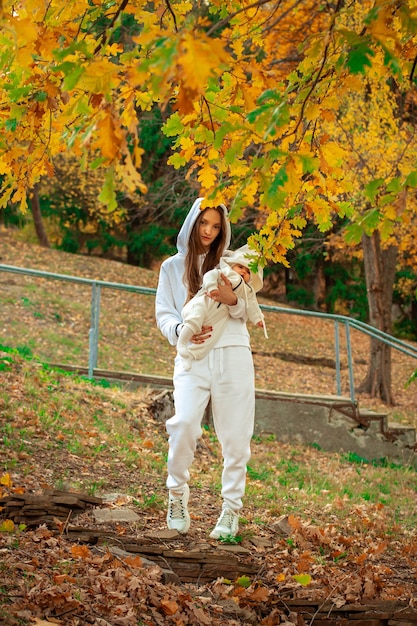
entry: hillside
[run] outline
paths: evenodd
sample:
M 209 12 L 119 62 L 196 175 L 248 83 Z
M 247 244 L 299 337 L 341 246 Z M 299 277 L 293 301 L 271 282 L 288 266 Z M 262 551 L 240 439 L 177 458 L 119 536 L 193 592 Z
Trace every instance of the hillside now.
M 312 446 L 282 444 L 269 435 L 253 438 L 244 509 L 240 518 L 240 531 L 235 543 L 210 541 L 208 534 L 218 516 L 222 458 L 218 442 L 212 429 L 204 430 L 191 473 L 191 530 L 185 537 L 166 533 L 166 432 L 154 409 L 158 393 L 143 389 L 133 391 L 111 387 L 43 365 L 35 355 L 52 360 L 83 360 L 88 330 L 89 290 L 75 294 L 72 285 L 1 274 L 2 343 L 20 345 L 19 353 L 3 346 L 0 350 L 0 442 L 0 623 L 6 626 L 44 626 L 51 623 L 72 626 L 206 625 L 221 626 L 323 623 L 336 626 L 354 614 L 374 626 L 417 622 L 413 601 L 417 595 L 415 469 L 393 464 L 374 464 L 350 454 L 325 453 Z M 110 366 L 168 374 L 172 353 L 158 342 L 149 298 L 117 294 L 105 297 L 102 332 L 103 353 Z M 155 286 L 157 274 L 98 259 L 78 257 L 30 246 L 1 237 L 1 263 L 124 283 Z M 285 329 L 270 315 L 268 331 L 283 334 L 272 339 L 274 350 L 312 357 L 311 339 L 324 350 L 328 345 L 326 334 L 309 321 L 309 336 L 288 316 Z M 307 382 L 292 361 L 256 353 L 262 385 L 281 377 L 300 387 Z M 96 503 L 79 512 L 55 504 L 47 522 L 34 522 L 47 505 L 52 493 L 61 503 L 82 496 Z M 311 388 L 327 379 L 315 375 L 320 368 L 309 366 Z M 191 566 L 194 561 L 210 567 L 197 573 Z M 256 351 L 266 350 L 256 336 Z M 24 513 L 21 502 L 29 503 L 24 518 Z M 174 566 L 183 559 L 182 572 Z
M 7 345 L 17 346 L 47 362 L 87 366 L 90 319 L 91 287 L 59 281 L 34 278 L 2 272 L 0 297 L 1 315 L 0 335 Z M 268 311 L 266 317 L 269 339 L 265 339 L 260 329 L 250 328 L 255 366 L 257 388 L 311 394 L 336 394 L 334 331 L 333 322 L 316 318 L 282 314 Z M 101 297 L 98 365 L 100 369 L 166 376 L 171 376 L 174 352 L 157 330 L 154 319 L 154 297 L 103 288 Z M 0 231 L 0 263 L 15 266 L 117 283 L 156 288 L 158 272 L 130 266 L 118 262 L 92 257 L 78 256 L 55 250 L 46 250 L 36 245 L 30 245 L 13 238 L 10 232 Z M 416 360 L 393 350 L 392 380 L 396 406 L 389 408 L 394 421 L 417 425 L 416 384 L 405 389 L 405 383 L 417 365 Z M 351 334 L 355 386 L 359 384 L 366 374 L 369 352 L 369 339 L 354 330 Z M 342 395 L 349 396 L 349 383 L 344 332 L 342 327 L 339 331 L 342 360 Z M 387 410 L 380 401 L 356 394 L 360 406 L 380 410 Z M 259 302 L 273 306 L 277 303 L 261 296 Z

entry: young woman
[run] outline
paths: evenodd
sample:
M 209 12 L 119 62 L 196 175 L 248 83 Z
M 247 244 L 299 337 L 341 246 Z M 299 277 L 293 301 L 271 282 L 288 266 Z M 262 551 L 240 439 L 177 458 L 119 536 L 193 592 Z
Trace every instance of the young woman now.
M 201 424 L 210 397 L 215 430 L 222 449 L 223 461 L 222 484 L 222 510 L 216 525 L 209 537 L 215 538 L 235 536 L 238 530 L 238 519 L 246 484 L 246 466 L 250 456 L 250 443 L 253 432 L 255 404 L 254 371 L 248 331 L 246 327 L 246 303 L 236 296 L 228 279 L 223 276 L 222 283 L 209 295 L 217 302 L 227 305 L 230 315 L 225 329 L 216 344 L 205 357 L 192 363 L 190 369 L 185 370 L 182 357 L 176 355 L 173 374 L 175 415 L 167 420 L 166 427 L 169 438 L 167 487 L 169 491 L 167 526 L 185 534 L 191 525 L 188 510 L 190 467 L 193 461 L 198 438 L 202 435 Z M 165 260 L 161 267 L 156 297 L 156 324 L 172 346 L 176 345 L 182 324 L 181 313 L 183 304 L 196 294 L 201 285 L 203 274 L 217 266 L 230 242 L 230 226 L 225 205 L 201 210 L 202 197 L 195 201 L 180 230 L 177 239 L 177 254 Z M 211 335 L 212 327 L 204 327 L 190 339 L 195 344 L 201 344 Z

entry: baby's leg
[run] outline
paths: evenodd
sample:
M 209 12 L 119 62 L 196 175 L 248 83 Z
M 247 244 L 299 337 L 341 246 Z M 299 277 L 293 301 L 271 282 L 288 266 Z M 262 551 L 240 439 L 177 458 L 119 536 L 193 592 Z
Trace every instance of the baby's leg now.
M 188 344 L 192 337 L 195 332 L 191 326 L 184 324 L 180 332 L 177 344 L 177 348 L 178 354 L 184 358 L 188 358 L 191 356 L 189 351 Z

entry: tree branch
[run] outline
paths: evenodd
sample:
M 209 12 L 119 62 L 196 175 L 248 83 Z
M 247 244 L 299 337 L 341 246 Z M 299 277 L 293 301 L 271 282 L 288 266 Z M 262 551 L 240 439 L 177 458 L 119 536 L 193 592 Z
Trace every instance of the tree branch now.
M 129 3 L 129 0 L 122 0 L 122 1 L 109 24 L 103 32 L 97 45 L 94 51 L 95 55 L 106 43 L 108 38 L 107 36 L 108 30 L 112 28 L 116 21 L 119 16 Z

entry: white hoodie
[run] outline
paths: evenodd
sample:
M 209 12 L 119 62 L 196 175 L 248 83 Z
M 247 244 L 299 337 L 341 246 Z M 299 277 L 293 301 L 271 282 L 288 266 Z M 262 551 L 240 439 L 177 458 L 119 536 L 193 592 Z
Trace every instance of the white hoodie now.
M 179 232 L 177 239 L 177 254 L 166 259 L 161 265 L 155 303 L 156 322 L 159 329 L 173 347 L 177 344 L 178 336 L 182 322 L 182 310 L 187 298 L 187 288 L 184 283 L 185 261 L 188 248 L 188 243 L 192 228 L 200 212 L 200 208 L 203 198 L 198 198 L 191 208 Z M 229 307 L 229 318 L 225 329 L 215 346 L 216 348 L 230 346 L 245 346 L 250 347 L 249 333 L 246 327 L 246 302 L 239 297 L 237 304 Z M 227 219 L 226 248 L 230 243 L 230 225 Z M 226 218 L 228 210 L 222 205 Z M 204 258 L 202 254 L 201 263 Z
M 220 269 L 212 269 L 204 274 L 202 286 L 195 296 L 184 305 L 182 313 L 183 324 L 177 345 L 178 352 L 185 360 L 185 369 L 190 369 L 191 359 L 201 359 L 217 344 L 227 324 L 229 317 L 229 307 L 213 300 L 207 294 L 214 290 L 222 280 L 222 274 L 229 280 L 237 297 L 245 300 L 247 317 L 255 325 L 261 322 L 263 326 L 265 337 L 268 338 L 263 314 L 256 299 L 256 292 L 262 288 L 262 267 L 255 273 L 250 268 L 251 253 L 250 248 L 246 245 L 220 258 Z M 190 342 L 192 336 L 200 331 L 203 325 L 212 327 L 211 335 L 207 338 L 203 344 L 194 344 Z M 232 268 L 237 264 L 249 268 L 250 274 L 247 284 L 241 275 Z

